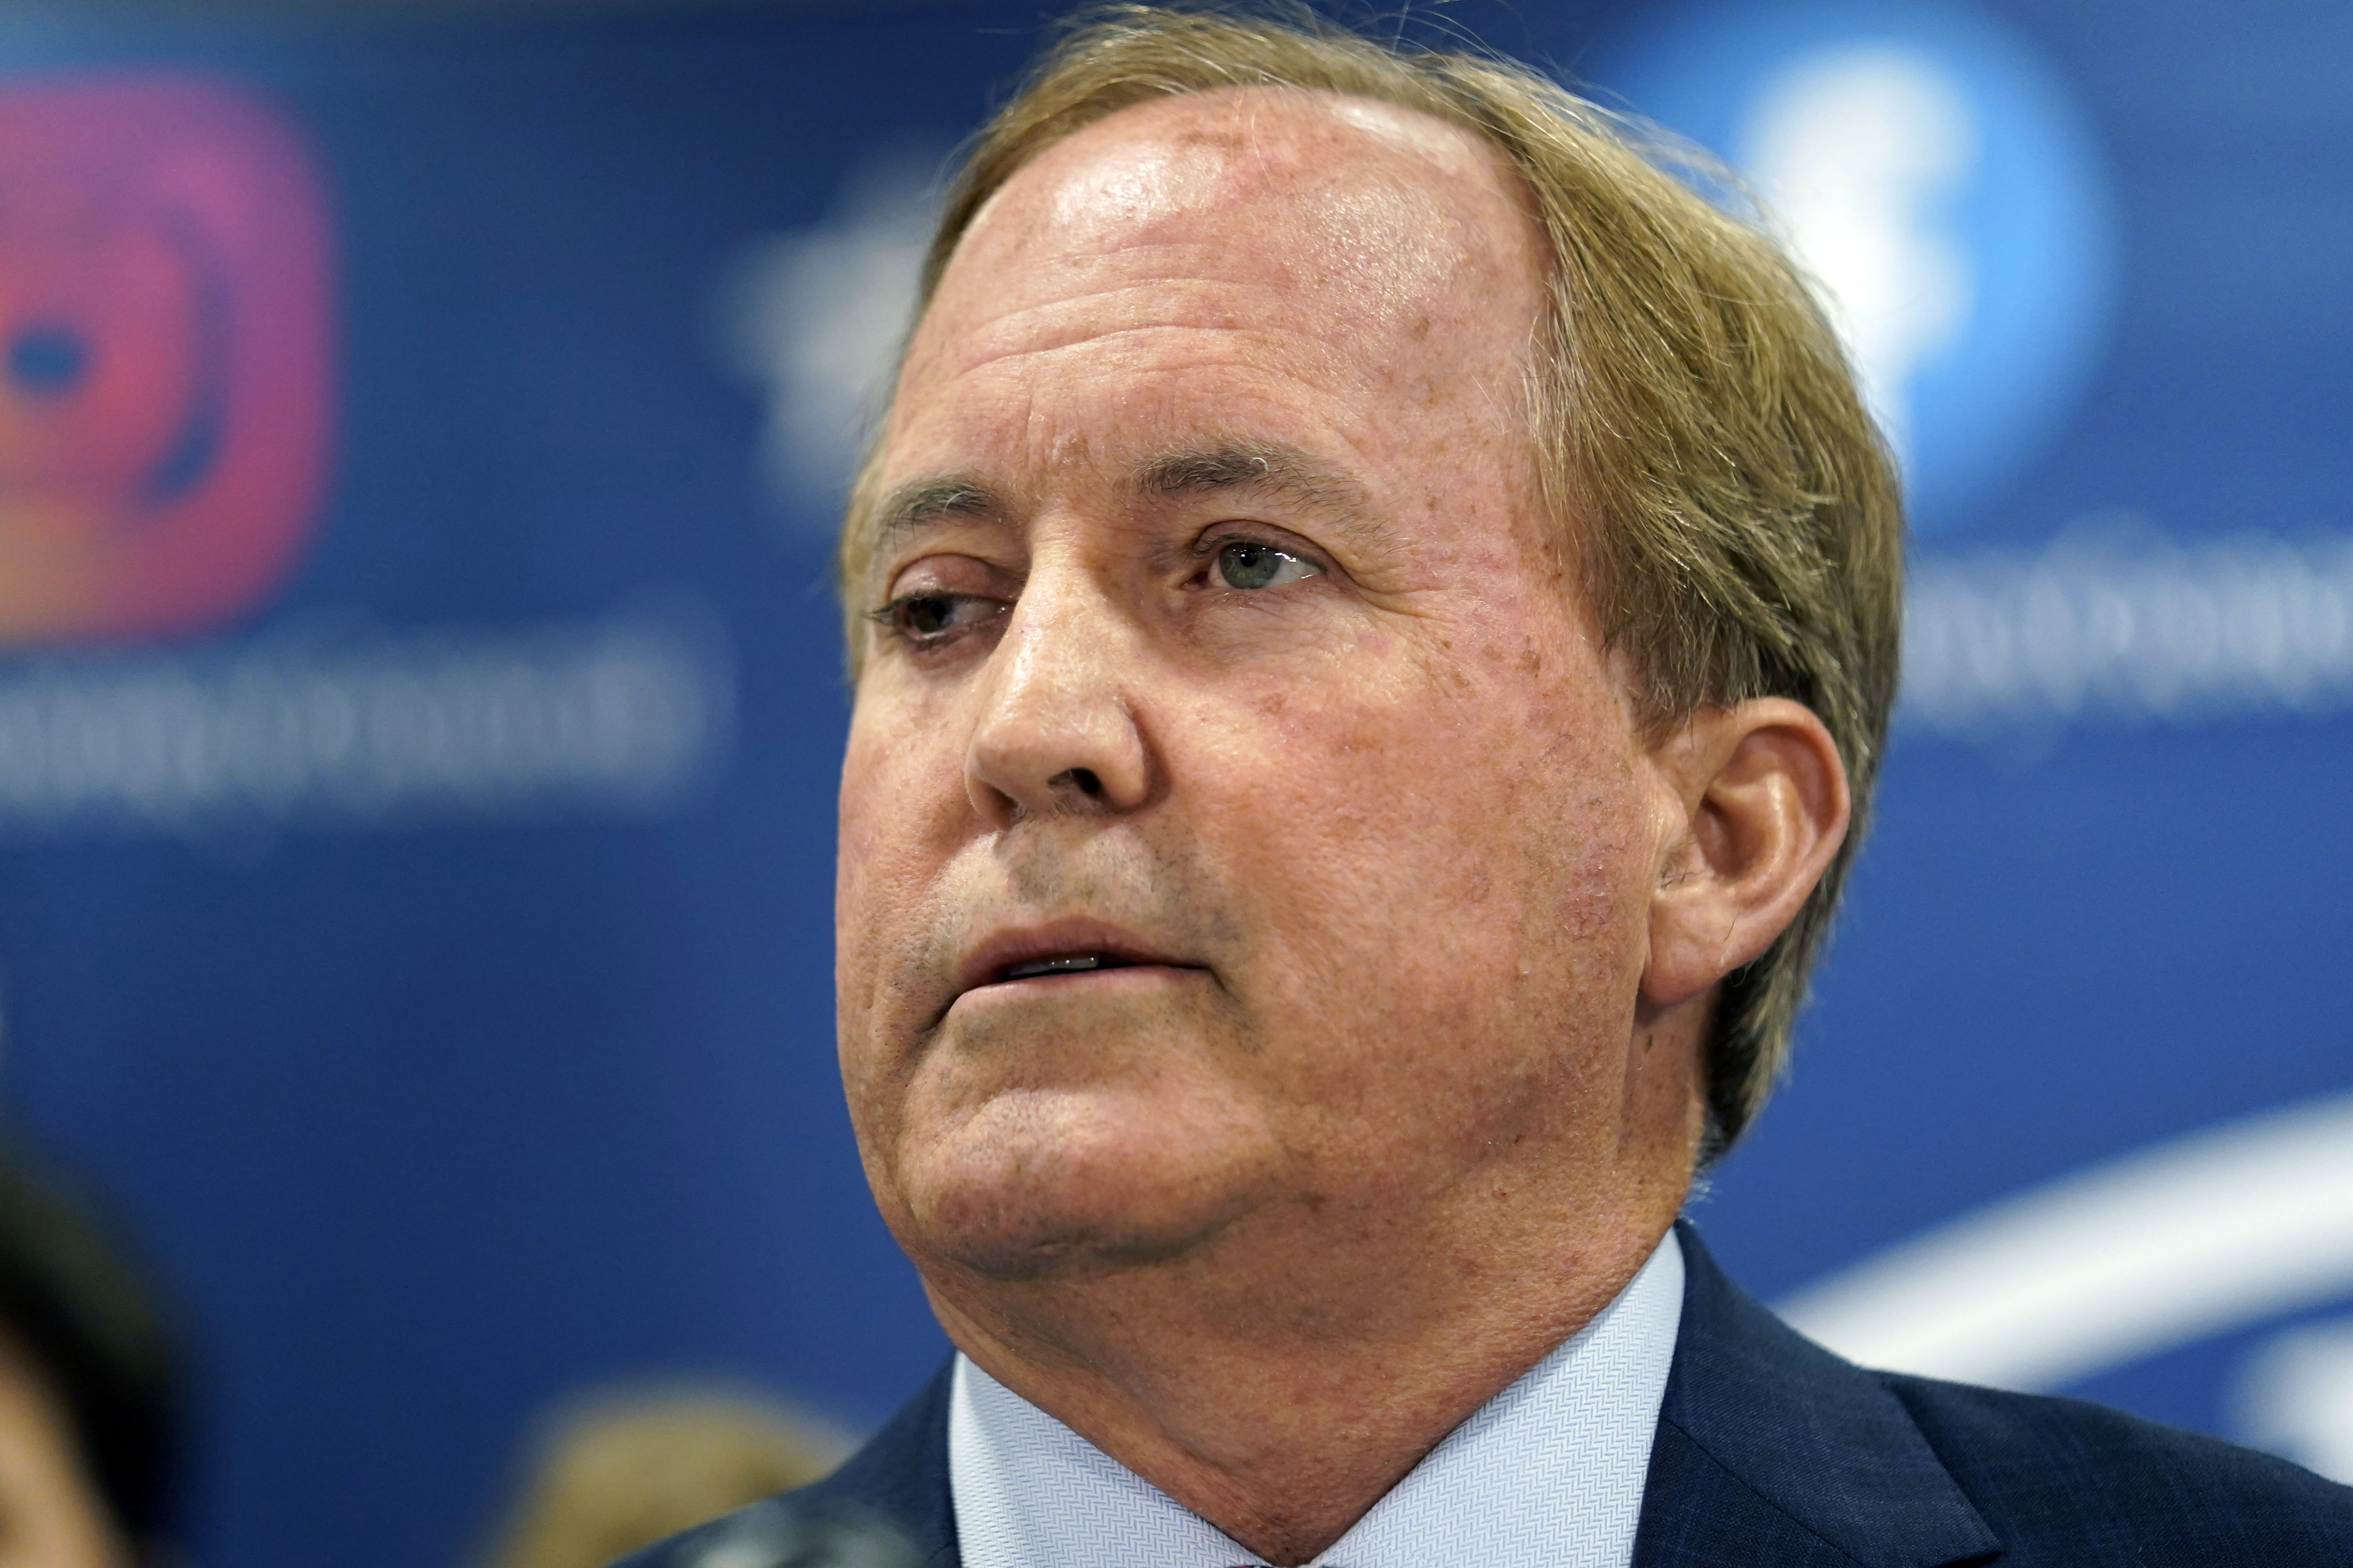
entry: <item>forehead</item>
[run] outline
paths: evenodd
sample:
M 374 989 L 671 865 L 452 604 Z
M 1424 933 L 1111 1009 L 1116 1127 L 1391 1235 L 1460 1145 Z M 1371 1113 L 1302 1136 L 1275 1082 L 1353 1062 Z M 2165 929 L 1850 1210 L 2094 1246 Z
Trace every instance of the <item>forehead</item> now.
M 1246 415 L 1255 394 L 1418 397 L 1431 405 L 1481 383 L 1512 405 L 1540 302 L 1543 246 L 1515 174 L 1475 135 L 1420 113 L 1367 100 L 1289 89 L 1249 89 L 1163 99 L 1119 111 L 1050 146 L 1010 177 L 967 228 L 911 344 L 888 434 L 891 453 L 921 461 L 906 442 L 937 428 L 945 410 L 1007 409 L 1017 388 L 1032 424 L 1060 381 L 1117 368 L 1139 394 L 1123 404 L 1144 446 L 1164 445 L 1182 430 L 1146 431 L 1150 388 L 1226 386 Z M 1099 403 L 1086 429 L 1062 432 L 1067 440 L 1110 437 Z
M 1260 88 L 1178 95 L 1132 106 L 1081 129 L 1021 166 L 982 208 L 959 246 L 959 254 L 985 265 L 1198 239 L 1202 218 L 1271 226 L 1270 234 L 1250 236 L 1261 249 L 1280 238 L 1280 248 L 1359 275 L 1377 260 L 1413 273 L 1449 266 L 1493 242 L 1495 228 L 1516 229 L 1517 184 L 1494 150 L 1462 128 L 1382 101 L 1293 89 Z M 1366 252 L 1365 243 L 1413 241 L 1402 254 Z

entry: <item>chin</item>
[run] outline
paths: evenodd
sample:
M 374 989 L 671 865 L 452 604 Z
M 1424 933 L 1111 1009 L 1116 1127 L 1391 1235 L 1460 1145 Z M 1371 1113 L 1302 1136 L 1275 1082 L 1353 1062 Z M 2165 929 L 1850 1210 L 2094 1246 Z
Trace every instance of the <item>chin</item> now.
M 1274 1147 L 1229 1118 L 1067 1092 L 1006 1094 L 943 1127 L 911 1126 L 895 1165 L 899 1238 L 919 1263 L 931 1258 L 996 1279 L 1034 1279 L 1150 1266 L 1196 1253 L 1271 1194 Z

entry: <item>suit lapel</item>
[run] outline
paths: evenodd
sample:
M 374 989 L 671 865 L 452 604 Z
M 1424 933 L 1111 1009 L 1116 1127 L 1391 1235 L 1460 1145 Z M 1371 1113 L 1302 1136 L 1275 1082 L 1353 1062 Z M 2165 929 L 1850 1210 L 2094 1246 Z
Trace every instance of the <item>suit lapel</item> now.
M 1715 1564 L 1780 1568 L 1940 1568 L 1992 1558 L 2000 1547 L 1897 1399 L 1873 1376 L 1802 1339 L 1731 1284 L 1712 1262 L 1690 1225 L 1678 1224 L 1686 1279 L 1683 1320 L 1654 1445 L 1633 1558 L 1635 1568 L 1694 1568 Z
M 829 1478 L 792 1495 L 792 1501 L 812 1511 L 865 1518 L 887 1523 L 912 1546 L 923 1568 L 959 1568 L 960 1560 L 950 1481 L 948 1434 L 952 1362 L 881 1431 Z

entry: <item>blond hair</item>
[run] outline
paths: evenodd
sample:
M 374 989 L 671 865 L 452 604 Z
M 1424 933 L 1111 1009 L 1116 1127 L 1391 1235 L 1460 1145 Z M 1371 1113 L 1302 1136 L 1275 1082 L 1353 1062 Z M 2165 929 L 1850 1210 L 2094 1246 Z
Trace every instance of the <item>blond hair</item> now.
M 1544 500 L 1571 537 L 1585 591 L 1608 642 L 1631 657 L 1644 728 L 1659 738 L 1702 709 L 1776 694 L 1807 704 L 1838 744 L 1854 804 L 1848 837 L 1799 915 L 1764 954 L 1722 981 L 1705 1051 L 1708 1126 L 1703 1158 L 1721 1152 L 1748 1124 L 1784 1068 L 1792 1022 L 1862 828 L 1896 682 L 1902 574 L 1901 504 L 1891 464 L 1833 332 L 1788 257 L 1755 224 L 1718 209 L 1676 177 L 1675 169 L 1735 187 L 1706 158 L 1507 60 L 1372 41 L 1300 10 L 1279 20 L 1235 7 L 1122 5 L 1086 12 L 1038 62 L 1019 92 L 978 132 L 950 189 L 922 279 L 921 302 L 927 305 L 961 237 L 988 198 L 1045 147 L 1126 107 L 1169 95 L 1269 86 L 1360 97 L 1421 112 L 1476 133 L 1520 175 L 1550 247 L 1551 281 L 1529 401 Z M 839 563 L 856 657 L 857 605 L 847 597 L 862 574 L 874 508 L 879 442 L 853 489 Z

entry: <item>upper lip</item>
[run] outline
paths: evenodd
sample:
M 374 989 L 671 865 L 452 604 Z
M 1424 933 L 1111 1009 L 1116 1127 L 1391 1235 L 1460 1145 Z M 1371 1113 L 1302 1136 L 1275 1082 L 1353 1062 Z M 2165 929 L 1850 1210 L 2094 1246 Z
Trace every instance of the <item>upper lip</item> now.
M 954 995 L 1000 981 L 1008 969 L 1022 963 L 1061 955 L 1096 954 L 1130 965 L 1145 964 L 1202 969 L 1205 965 L 1171 954 L 1116 927 L 1092 920 L 1077 919 L 1002 928 L 989 933 L 959 964 Z

